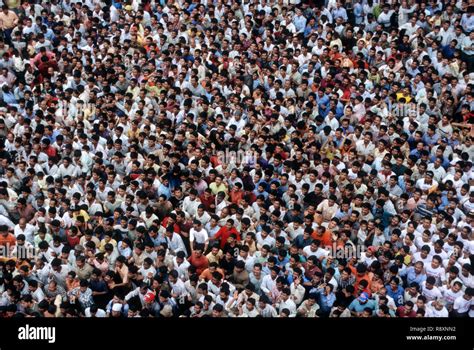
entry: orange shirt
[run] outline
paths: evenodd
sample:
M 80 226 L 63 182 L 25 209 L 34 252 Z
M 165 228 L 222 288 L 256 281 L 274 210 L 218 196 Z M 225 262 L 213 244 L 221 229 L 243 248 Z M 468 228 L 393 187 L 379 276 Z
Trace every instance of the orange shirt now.
M 241 189 L 240 191 L 230 191 L 229 196 L 232 203 L 239 205 L 244 195 L 244 193 Z
M 66 283 L 66 290 L 69 291 L 75 288 L 80 286 L 80 281 L 78 279 L 68 280 L 67 278 Z
M 359 277 L 356 271 L 353 271 L 356 278 L 356 281 L 354 285 L 355 291 L 355 293 L 357 293 L 360 282 L 364 279 L 367 280 L 368 284 L 367 288 L 366 289 L 370 291 L 371 290 L 371 286 L 373 275 L 373 273 L 365 273 L 364 276 Z
M 317 231 L 314 231 L 311 236 L 314 239 L 321 241 L 321 246 L 323 247 L 332 246 L 332 241 L 331 232 L 327 230 L 325 230 L 325 231 L 321 236 L 317 234 Z
M 205 255 L 201 255 L 200 257 L 197 257 L 195 252 L 193 252 L 193 253 L 188 259 L 189 263 L 196 268 L 196 274 L 200 274 L 207 268 L 209 264 L 208 260 Z
M 201 279 L 203 279 L 207 281 L 211 280 L 212 276 L 212 273 L 209 268 L 207 268 L 201 273 L 200 278 Z M 219 268 L 217 268 L 216 271 L 220 273 L 224 276 L 225 274 L 223 269 Z
M 0 246 L 4 246 L 5 247 L 9 246 L 11 249 L 16 243 L 16 239 L 14 235 L 10 233 L 8 233 L 6 237 L 2 235 L 0 235 Z

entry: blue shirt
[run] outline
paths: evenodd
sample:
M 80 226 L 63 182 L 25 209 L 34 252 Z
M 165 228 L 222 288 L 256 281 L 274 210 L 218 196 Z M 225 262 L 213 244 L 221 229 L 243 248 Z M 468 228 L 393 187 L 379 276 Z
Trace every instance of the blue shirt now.
M 439 139 L 439 135 L 437 134 L 436 133 L 431 136 L 429 136 L 426 132 L 424 136 L 423 135 L 423 140 L 425 144 L 432 145 L 438 144 L 437 143 Z
M 165 237 L 159 234 L 154 238 L 148 235 L 148 239 L 154 244 L 154 247 L 157 247 L 161 245 L 159 244 L 166 243 L 167 243 L 167 241 Z
M 159 185 L 158 191 L 159 195 L 163 195 L 162 194 L 167 196 L 167 200 L 168 199 L 171 197 L 171 191 L 169 187 L 165 186 L 162 184 Z
M 328 295 L 324 295 L 322 292 L 320 295 L 320 305 L 321 309 L 325 312 L 329 312 L 331 309 L 336 299 L 336 298 L 333 292 Z
M 310 236 L 306 241 L 303 234 L 299 234 L 294 240 L 295 245 L 299 248 L 297 249 L 302 249 L 307 246 L 310 245 L 313 239 Z
M 447 193 L 445 190 L 441 195 L 441 203 L 438 207 L 439 210 L 443 210 L 449 205 L 449 201 L 447 197 Z
M 335 8 L 332 12 L 333 18 L 336 19 L 339 17 L 340 17 L 345 21 L 349 20 L 348 19 L 346 10 L 342 7 L 338 8 L 340 9 Z
M 345 216 L 347 215 L 350 216 L 352 212 L 352 208 L 348 208 L 350 209 L 346 212 L 342 212 L 340 209 L 336 212 L 335 217 L 339 219 L 340 219 Z
M 335 111 L 335 115 L 338 120 L 344 115 L 344 105 L 338 101 L 336 105 Z M 353 132 L 353 128 L 350 124 L 349 126 L 349 131 L 351 127 L 352 129 Z
M 313 26 L 307 25 L 304 31 L 304 36 L 305 38 L 311 35 L 311 32 L 314 28 L 314 30 L 318 30 L 316 29 L 318 28 L 316 24 Z
M 17 101 L 14 94 L 11 92 L 5 93 L 4 91 L 3 96 L 3 101 L 9 105 L 17 105 L 18 102 Z
M 405 270 L 400 272 L 400 276 L 406 276 L 407 280 L 407 284 L 409 285 L 414 282 L 421 286 L 422 282 L 426 280 L 426 274 L 420 273 L 421 274 L 416 274 L 414 266 L 411 266 L 406 269 Z
M 336 299 L 335 294 L 333 293 L 328 294 L 330 295 L 326 295 L 323 293 L 324 289 L 320 287 L 316 289 L 313 288 L 310 292 L 311 293 L 317 293 L 319 297 L 319 303 L 320 307 L 323 312 L 330 312 L 331 309 Z
M 354 132 L 354 129 L 352 125 L 350 125 L 346 128 L 345 128 L 341 126 L 341 127 L 343 130 L 343 134 L 346 135 Z
M 335 137 L 333 138 L 333 142 L 335 143 L 337 148 L 339 148 L 344 140 L 345 139 L 341 136 L 339 139 Z
M 400 176 L 399 176 L 398 180 L 398 184 L 400 188 L 401 188 L 403 192 L 406 192 L 406 184 L 404 178 L 404 176 L 402 175 Z
M 266 200 L 268 196 L 268 193 L 265 191 L 262 192 L 258 191 L 258 189 L 254 190 L 253 192 L 256 196 L 263 195 Z M 258 188 L 258 185 L 257 186 Z
M 293 274 L 289 274 L 289 276 L 287 278 L 288 284 L 294 283 L 293 282 Z M 301 276 L 302 280 L 302 283 L 309 282 L 309 280 L 303 275 Z
M 413 155 L 417 157 L 417 158 L 421 158 L 421 151 L 419 151 L 419 150 L 415 148 L 416 149 L 413 149 L 410 153 L 410 155 Z
M 280 260 L 277 256 L 277 260 L 276 265 L 280 267 L 281 268 L 285 266 L 289 261 L 289 257 L 286 257 L 282 260 Z
M 316 96 L 316 101 L 318 105 L 318 107 L 324 106 L 327 107 L 327 104 L 328 106 L 330 100 L 328 96 L 326 95 L 321 96 L 323 97 L 319 97 L 319 95 Z M 329 109 L 324 110 L 321 108 L 319 108 L 319 112 L 320 114 L 325 113 L 324 116 L 325 117 L 329 111 L 327 110 Z
M 363 8 L 361 4 L 360 3 L 356 3 L 353 10 L 354 12 L 355 20 L 356 24 L 361 24 L 364 18 L 363 12 Z
M 398 286 L 397 290 L 394 291 L 390 285 L 386 285 L 387 292 L 387 296 L 388 295 L 393 298 L 395 303 L 397 307 L 403 305 L 404 301 L 404 288 L 400 286 Z
M 443 161 L 442 166 L 443 168 L 448 169 L 450 165 L 449 161 L 445 158 L 443 156 Z M 430 158 L 430 162 L 434 162 L 437 158 L 436 156 L 431 156 Z

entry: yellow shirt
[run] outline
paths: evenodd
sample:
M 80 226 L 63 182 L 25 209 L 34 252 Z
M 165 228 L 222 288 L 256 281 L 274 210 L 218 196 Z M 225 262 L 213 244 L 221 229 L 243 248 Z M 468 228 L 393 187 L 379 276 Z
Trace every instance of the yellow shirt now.
M 80 210 L 80 213 L 78 215 L 74 214 L 73 213 L 73 218 L 76 220 L 78 216 L 82 216 L 84 217 L 84 221 L 87 223 L 90 219 L 90 217 L 86 211 L 82 210 Z
M 11 9 L 15 9 L 19 7 L 21 5 L 21 1 L 19 0 L 5 0 L 4 3 L 5 4 Z
M 407 104 L 408 103 L 412 100 L 412 97 L 408 95 L 406 95 L 400 92 L 396 94 L 397 100 L 398 102 L 401 98 L 405 98 Z
M 217 185 L 214 181 L 213 183 L 211 183 L 209 187 L 214 195 L 216 195 L 221 191 L 227 194 L 227 189 L 226 185 L 222 183 L 218 186 Z
M 112 239 L 108 242 L 105 241 L 105 239 L 102 239 L 98 248 L 100 252 L 104 253 L 105 251 L 105 245 L 108 243 L 112 244 L 114 247 L 115 248 L 117 247 L 117 243 L 116 240 Z
M 404 260 L 404 264 L 405 266 L 409 266 L 411 263 L 411 256 L 407 254 L 406 256 L 405 254 Z M 399 256 L 400 254 L 401 253 L 397 253 L 396 256 Z

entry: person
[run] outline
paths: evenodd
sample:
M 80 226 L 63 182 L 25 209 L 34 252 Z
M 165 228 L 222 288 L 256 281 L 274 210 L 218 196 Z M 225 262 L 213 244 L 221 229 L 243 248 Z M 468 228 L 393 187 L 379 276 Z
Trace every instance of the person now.
M 13 234 L 9 232 L 8 226 L 4 225 L 0 225 L 0 245 L 4 253 L 3 256 L 7 255 L 7 257 L 9 252 L 14 249 L 17 240 Z
M 367 309 L 373 311 L 375 310 L 376 303 L 375 300 L 369 299 L 368 293 L 364 292 L 362 293 L 361 293 L 359 297 L 358 297 L 352 301 L 348 308 L 351 312 L 352 315 L 355 316 L 361 317 L 363 313 Z
M 464 292 L 464 294 L 456 298 L 454 302 L 453 309 L 452 313 L 453 313 L 455 317 L 469 317 L 469 313 L 470 309 L 472 306 L 472 299 L 474 295 L 474 290 L 472 287 L 468 287 Z
M 201 244 L 196 244 L 192 254 L 191 255 L 188 259 L 189 263 L 195 268 L 196 274 L 201 275 L 202 275 L 209 265 L 209 261 L 208 260 L 203 254 L 204 246 Z

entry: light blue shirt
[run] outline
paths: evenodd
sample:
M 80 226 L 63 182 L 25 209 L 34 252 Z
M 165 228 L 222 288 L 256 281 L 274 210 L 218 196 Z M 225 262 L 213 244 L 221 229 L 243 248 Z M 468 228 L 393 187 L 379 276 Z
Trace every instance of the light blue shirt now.
M 339 9 L 335 8 L 332 12 L 333 18 L 336 19 L 339 17 L 340 17 L 345 21 L 349 20 L 348 19 L 346 10 L 344 8 L 340 7 Z
M 426 280 L 426 274 L 420 273 L 421 274 L 416 274 L 414 266 L 411 266 L 406 269 L 405 270 L 400 272 L 400 276 L 406 276 L 408 285 L 409 285 L 414 282 L 421 286 L 421 283 Z
M 294 24 L 297 31 L 298 32 L 303 32 L 306 26 L 307 19 L 303 16 L 302 15 L 300 16 L 295 16 L 293 20 L 293 24 Z
M 359 313 L 364 311 L 365 308 L 369 308 L 372 310 L 374 310 L 376 306 L 376 302 L 374 300 L 370 300 L 370 298 L 365 304 L 359 303 L 361 302 L 357 299 L 354 299 L 349 306 L 349 310 L 352 311 Z

